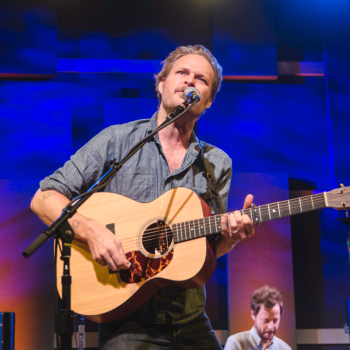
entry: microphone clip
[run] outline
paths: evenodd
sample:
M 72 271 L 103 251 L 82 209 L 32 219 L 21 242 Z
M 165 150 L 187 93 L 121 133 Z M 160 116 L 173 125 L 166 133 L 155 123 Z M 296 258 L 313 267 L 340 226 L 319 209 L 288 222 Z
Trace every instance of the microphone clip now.
M 178 115 L 184 111 L 188 106 L 189 103 L 185 101 L 183 105 L 178 105 L 173 111 L 173 112 L 168 115 L 167 114 L 166 120 L 169 121 L 173 119 Z

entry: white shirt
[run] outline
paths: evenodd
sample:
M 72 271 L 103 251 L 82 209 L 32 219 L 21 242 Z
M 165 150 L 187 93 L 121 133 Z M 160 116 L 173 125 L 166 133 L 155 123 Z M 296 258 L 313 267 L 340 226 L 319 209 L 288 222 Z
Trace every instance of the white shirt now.
M 238 333 L 229 337 L 223 350 L 262 350 L 263 348 L 261 337 L 257 334 L 254 325 L 250 331 Z M 269 350 L 291 350 L 291 347 L 282 340 L 274 336 L 267 348 Z

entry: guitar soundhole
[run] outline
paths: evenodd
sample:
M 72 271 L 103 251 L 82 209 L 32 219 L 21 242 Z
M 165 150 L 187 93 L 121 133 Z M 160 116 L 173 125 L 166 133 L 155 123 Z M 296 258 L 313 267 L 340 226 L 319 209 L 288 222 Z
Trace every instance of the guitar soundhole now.
M 171 248 L 173 234 L 170 228 L 164 221 L 159 220 L 147 227 L 143 234 L 142 241 L 142 246 L 149 255 L 148 257 L 140 251 L 127 252 L 126 256 L 130 263 L 130 269 L 126 270 L 120 270 L 119 272 L 121 280 L 126 283 L 137 283 L 148 279 L 156 275 L 169 265 L 173 257 L 174 252 Z
M 145 250 L 150 254 L 157 256 L 162 256 L 167 253 L 172 242 L 173 235 L 171 230 L 169 226 L 162 220 L 158 220 L 158 221 L 150 225 L 144 232 L 142 240 L 142 244 Z

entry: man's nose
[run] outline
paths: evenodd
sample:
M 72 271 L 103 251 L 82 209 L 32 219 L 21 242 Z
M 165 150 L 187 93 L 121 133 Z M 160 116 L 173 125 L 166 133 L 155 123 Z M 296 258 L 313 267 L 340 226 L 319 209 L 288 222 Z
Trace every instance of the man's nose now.
M 272 321 L 268 323 L 267 326 L 268 329 L 273 330 L 274 328 L 274 322 Z
M 194 75 L 190 74 L 187 76 L 186 82 L 188 86 L 194 86 L 195 78 L 194 80 Z

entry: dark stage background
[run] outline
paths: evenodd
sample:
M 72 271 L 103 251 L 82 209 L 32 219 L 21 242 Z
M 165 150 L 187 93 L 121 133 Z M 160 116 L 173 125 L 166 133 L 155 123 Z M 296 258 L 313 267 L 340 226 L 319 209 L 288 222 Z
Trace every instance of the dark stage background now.
M 223 67 L 225 78 L 222 88 L 210 110 L 198 121 L 198 137 L 220 147 L 232 157 L 234 174 L 228 209 L 239 209 L 247 192 L 255 194 L 255 205 L 333 189 L 341 184 L 350 185 L 349 138 L 350 122 L 348 100 L 350 89 L 350 3 L 346 0 L 181 0 L 174 1 L 61 0 L 15 0 L 0 4 L 0 165 L 0 311 L 16 311 L 16 349 L 48 349 L 53 347 L 53 276 L 52 241 L 26 261 L 20 254 L 44 227 L 28 207 L 41 179 L 56 170 L 82 145 L 106 126 L 152 116 L 157 107 L 153 77 L 160 69 L 160 62 L 179 45 L 202 44 L 211 50 Z M 350 275 L 346 240 L 349 229 L 337 219 L 345 214 L 328 209 L 259 226 L 255 238 L 236 246 L 231 254 L 218 260 L 218 269 L 207 286 L 208 298 L 207 311 L 222 342 L 231 334 L 250 328 L 249 299 L 253 290 L 266 282 L 281 288 L 287 305 L 278 334 L 296 349 L 348 349 L 349 337 L 343 329 L 347 319 L 346 301 L 350 296 Z M 96 332 L 96 326 L 88 323 L 87 331 Z

